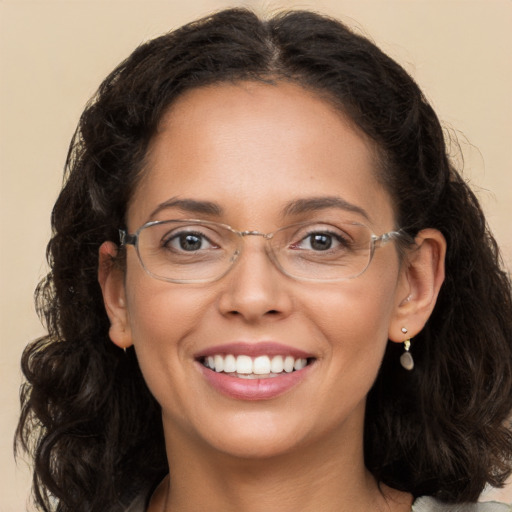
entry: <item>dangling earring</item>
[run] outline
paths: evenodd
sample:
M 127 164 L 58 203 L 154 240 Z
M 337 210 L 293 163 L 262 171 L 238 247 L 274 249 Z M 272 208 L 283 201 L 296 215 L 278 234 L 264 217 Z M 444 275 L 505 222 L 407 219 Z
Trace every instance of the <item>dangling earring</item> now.
M 414 368 L 414 361 L 412 356 L 409 351 L 411 344 L 410 338 L 404 341 L 404 347 L 405 351 L 400 358 L 400 362 L 403 368 L 409 371 Z M 404 327 L 400 330 L 405 334 L 409 331 Z

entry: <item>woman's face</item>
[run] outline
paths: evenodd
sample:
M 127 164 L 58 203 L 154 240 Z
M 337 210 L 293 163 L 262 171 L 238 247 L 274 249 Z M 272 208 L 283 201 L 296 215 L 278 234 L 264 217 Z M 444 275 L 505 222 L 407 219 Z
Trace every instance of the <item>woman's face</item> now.
M 357 278 L 339 282 L 313 282 L 296 280 L 281 273 L 266 255 L 264 238 L 246 236 L 244 252 L 228 274 L 211 284 L 178 284 L 158 280 L 145 273 L 132 246 L 127 248 L 126 276 L 118 291 L 124 316 L 124 340 L 134 345 L 146 382 L 162 408 L 166 440 L 244 457 L 267 457 L 323 441 L 361 443 L 365 398 L 376 377 L 391 328 L 396 329 L 394 314 L 405 293 L 396 249 L 392 242 L 378 249 L 369 268 Z M 256 230 L 267 233 L 296 222 L 340 219 L 367 224 L 376 235 L 395 229 L 391 199 L 376 178 L 376 164 L 370 144 L 346 119 L 323 99 L 293 84 L 241 83 L 200 88 L 184 94 L 165 115 L 150 148 L 145 175 L 128 207 L 127 226 L 131 233 L 150 220 L 198 218 L 227 224 L 238 230 Z M 276 356 L 308 359 L 307 367 L 271 378 L 246 379 L 205 368 L 205 359 L 229 354 L 273 361 Z

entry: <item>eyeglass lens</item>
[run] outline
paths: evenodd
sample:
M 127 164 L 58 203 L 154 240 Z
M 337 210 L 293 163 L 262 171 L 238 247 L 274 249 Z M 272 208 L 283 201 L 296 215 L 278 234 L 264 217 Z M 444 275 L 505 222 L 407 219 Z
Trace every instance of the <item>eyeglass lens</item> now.
M 252 233 L 242 233 L 231 229 L 227 226 L 211 222 L 169 220 L 145 225 L 137 233 L 137 248 L 142 264 L 149 273 L 159 279 L 180 282 L 197 282 L 215 280 L 226 273 L 242 251 L 245 243 L 244 238 Z M 285 274 L 301 279 L 322 280 L 346 279 L 356 276 L 365 270 L 371 258 L 372 250 L 372 233 L 368 227 L 357 223 L 347 222 L 339 222 L 335 224 L 318 222 L 297 224 L 282 228 L 269 235 L 264 235 L 267 254 Z

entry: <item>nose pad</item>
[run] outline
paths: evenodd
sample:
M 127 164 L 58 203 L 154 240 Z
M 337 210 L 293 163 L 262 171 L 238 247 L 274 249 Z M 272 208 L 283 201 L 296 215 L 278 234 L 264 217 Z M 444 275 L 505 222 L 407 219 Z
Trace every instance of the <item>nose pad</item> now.
M 257 244 L 249 244 L 253 247 L 245 247 L 245 251 L 237 250 L 231 258 L 232 266 L 228 275 L 224 278 L 225 283 L 222 289 L 219 305 L 220 312 L 224 315 L 238 316 L 242 317 L 247 321 L 254 321 L 267 317 L 286 316 L 291 310 L 292 302 L 287 290 L 286 278 L 276 266 L 274 259 L 267 247 L 263 248 Z

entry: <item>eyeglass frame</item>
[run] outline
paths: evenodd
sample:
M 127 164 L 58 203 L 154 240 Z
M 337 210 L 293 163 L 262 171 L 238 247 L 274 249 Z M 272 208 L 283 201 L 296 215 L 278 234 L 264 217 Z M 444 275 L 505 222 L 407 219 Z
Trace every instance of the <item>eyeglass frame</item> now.
M 240 231 L 227 224 L 199 219 L 167 219 L 165 220 L 148 221 L 131 234 L 124 229 L 118 229 L 121 246 L 133 245 L 135 249 L 140 263 L 146 273 L 155 279 L 176 284 L 193 284 L 212 283 L 222 278 L 228 274 L 238 260 L 242 250 L 237 251 L 232 255 L 230 264 L 222 274 L 212 279 L 186 280 L 174 279 L 156 275 L 149 270 L 144 263 L 139 250 L 139 234 L 145 229 L 152 226 L 175 222 L 191 222 L 197 224 L 215 225 L 224 228 L 233 233 L 242 239 L 247 236 L 260 236 L 267 240 L 271 240 L 277 232 L 296 226 L 303 226 L 320 223 L 330 224 L 330 223 L 319 221 L 309 221 L 296 223 L 281 227 L 270 233 L 265 233 L 255 230 L 248 230 Z M 363 274 L 369 267 L 374 257 L 375 249 L 393 240 L 398 240 L 407 235 L 403 229 L 392 230 L 378 236 L 373 233 L 369 227 L 364 224 L 355 222 L 352 224 L 366 227 L 371 232 L 370 241 L 370 253 L 368 258 L 368 262 L 364 269 L 354 276 L 328 279 L 320 279 L 295 276 L 284 270 L 275 256 L 273 251 L 266 250 L 267 255 L 277 269 L 283 274 L 289 277 L 300 281 L 319 282 L 337 282 L 354 279 Z

